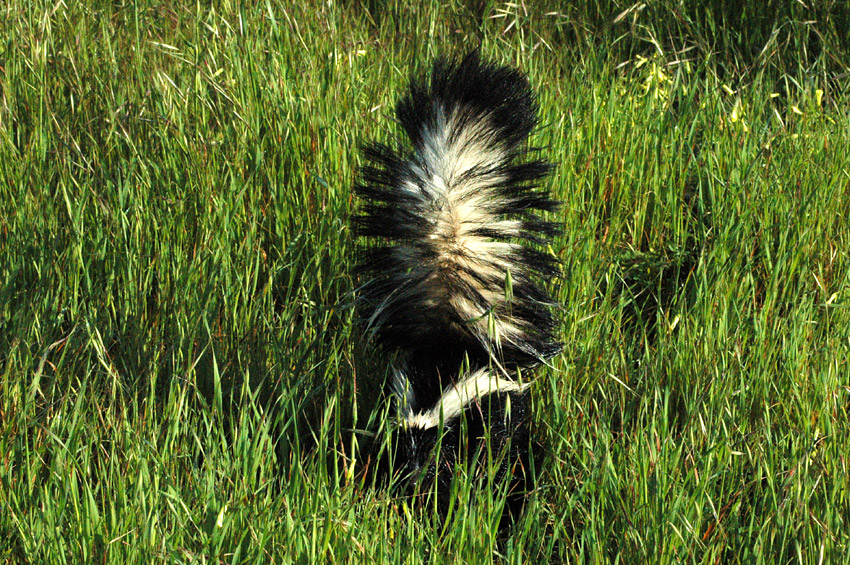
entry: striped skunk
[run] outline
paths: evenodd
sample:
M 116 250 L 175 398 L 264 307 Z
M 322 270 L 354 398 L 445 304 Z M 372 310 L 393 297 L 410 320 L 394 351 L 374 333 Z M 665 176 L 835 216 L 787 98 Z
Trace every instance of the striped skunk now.
M 553 299 L 533 281 L 556 277 L 559 264 L 553 255 L 539 250 L 558 232 L 555 225 L 539 217 L 539 212 L 553 212 L 559 205 L 536 186 L 550 173 L 550 163 L 534 157 L 526 142 L 537 123 L 537 107 L 527 79 L 515 69 L 483 62 L 475 51 L 458 62 L 440 58 L 429 76 L 412 79 L 409 92 L 397 103 L 395 115 L 407 138 L 392 145 L 373 143 L 363 150 L 366 163 L 354 188 L 363 202 L 361 214 L 354 219 L 355 232 L 373 243 L 360 247 L 356 273 L 366 281 L 359 290 L 358 317 L 367 334 L 395 354 L 391 389 L 399 418 L 393 472 L 406 476 L 405 484 L 429 492 L 436 481 L 439 507 L 444 513 L 449 504 L 450 484 L 456 464 L 478 463 L 475 469 L 485 469 L 485 455 L 490 452 L 499 464 L 495 477 L 499 484 L 509 480 L 509 512 L 521 503 L 530 478 L 529 399 L 519 374 L 545 361 L 561 349 L 554 337 Z

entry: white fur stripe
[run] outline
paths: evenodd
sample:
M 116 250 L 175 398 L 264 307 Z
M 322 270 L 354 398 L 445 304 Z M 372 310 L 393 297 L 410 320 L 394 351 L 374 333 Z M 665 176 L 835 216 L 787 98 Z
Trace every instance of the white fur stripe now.
M 439 401 L 429 410 L 414 415 L 410 409 L 415 398 L 409 382 L 402 370 L 394 369 L 393 387 L 401 405 L 399 410 L 403 423 L 408 427 L 413 428 L 428 429 L 438 426 L 441 421 L 447 422 L 458 417 L 469 404 L 490 394 L 520 391 L 527 387 L 527 383 L 522 385 L 512 380 L 493 375 L 490 370 L 485 368 L 470 374 L 467 378 L 444 391 Z
M 488 343 L 524 343 L 525 331 L 508 316 L 496 314 L 507 309 L 508 301 L 504 290 L 506 275 L 509 271 L 522 272 L 524 266 L 511 260 L 522 248 L 519 244 L 495 240 L 476 233 L 482 228 L 492 228 L 506 236 L 520 237 L 524 223 L 520 220 L 500 218 L 493 211 L 504 204 L 502 193 L 505 178 L 501 168 L 510 159 L 502 138 L 495 135 L 488 115 L 470 115 L 471 109 L 459 108 L 448 115 L 445 107 L 439 105 L 434 108 L 435 117 L 433 126 L 425 129 L 420 153 L 421 163 L 411 163 L 411 171 L 420 181 L 403 183 L 400 188 L 410 196 L 420 201 L 419 206 L 430 227 L 424 238 L 436 258 L 423 262 L 419 251 L 400 247 L 395 251 L 401 261 L 409 263 L 412 272 L 426 270 L 434 273 L 421 279 L 432 308 L 439 308 L 438 304 L 446 305 L 469 324 L 469 330 L 489 349 Z M 470 293 L 454 291 L 440 278 L 442 272 L 452 272 L 464 279 L 464 283 L 487 302 L 489 306 L 478 305 L 469 299 Z M 469 277 L 466 272 L 475 272 L 477 277 Z M 482 280 L 494 281 L 485 284 Z

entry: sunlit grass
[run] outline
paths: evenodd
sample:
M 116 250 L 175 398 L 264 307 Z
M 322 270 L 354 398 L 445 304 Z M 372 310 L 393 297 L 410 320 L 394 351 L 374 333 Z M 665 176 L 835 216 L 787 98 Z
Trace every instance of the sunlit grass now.
M 0 8 L 0 490 L 0 559 L 10 562 L 475 562 L 786 563 L 843 562 L 848 551 L 850 288 L 850 170 L 845 7 L 796 3 L 740 13 L 706 12 L 694 4 L 592 2 L 562 10 L 523 3 L 404 2 L 193 4 L 13 1 Z M 390 426 L 380 392 L 389 362 L 352 328 L 352 188 L 362 142 L 391 137 L 393 105 L 411 72 L 426 70 L 434 56 L 480 47 L 483 56 L 523 68 L 538 95 L 542 125 L 531 141 L 557 166 L 549 187 L 564 206 L 556 219 L 564 230 L 551 250 L 562 259 L 564 278 L 552 288 L 565 306 L 559 314 L 564 353 L 533 378 L 537 434 L 547 444 L 535 491 L 507 540 L 495 531 L 502 501 L 476 481 L 457 481 L 461 504 L 445 524 L 386 489 L 373 487 L 363 465 Z

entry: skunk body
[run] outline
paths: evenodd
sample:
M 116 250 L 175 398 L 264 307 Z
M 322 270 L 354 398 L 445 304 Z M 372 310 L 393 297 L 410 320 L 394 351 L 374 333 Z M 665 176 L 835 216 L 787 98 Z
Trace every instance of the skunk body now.
M 552 299 L 533 280 L 557 275 L 557 259 L 539 250 L 558 230 L 536 214 L 554 210 L 558 205 L 536 186 L 552 168 L 545 161 L 532 158 L 526 145 L 529 134 L 537 124 L 536 103 L 526 78 L 515 69 L 484 63 L 473 53 L 458 63 L 441 60 L 435 64 L 429 79 L 413 79 L 408 93 L 396 106 L 396 116 L 410 143 L 368 145 L 364 152 L 367 161 L 355 190 L 363 200 L 362 214 L 355 219 L 356 232 L 377 244 L 361 248 L 357 272 L 368 281 L 360 288 L 359 315 L 363 327 L 389 350 L 398 352 L 393 371 L 393 389 L 398 407 L 401 463 L 394 466 L 411 474 L 415 483 L 444 483 L 459 456 L 473 454 L 488 438 L 492 452 L 507 454 L 499 474 L 508 474 L 517 463 L 527 467 L 527 394 L 516 376 L 555 354 L 561 348 L 553 337 Z M 439 456 L 432 450 L 440 443 Z
M 494 484 L 507 488 L 507 511 L 503 517 L 508 518 L 520 508 L 530 484 L 529 418 L 530 408 L 525 386 L 515 380 L 499 377 L 488 368 L 482 368 L 447 386 L 439 401 L 429 406 L 420 406 L 406 378 L 399 369 L 395 369 L 393 386 L 398 408 L 397 454 L 396 468 L 407 480 L 409 492 L 431 494 L 431 484 L 436 483 L 437 506 L 443 513 L 450 506 L 451 482 L 456 466 L 463 465 L 472 470 L 494 471 Z

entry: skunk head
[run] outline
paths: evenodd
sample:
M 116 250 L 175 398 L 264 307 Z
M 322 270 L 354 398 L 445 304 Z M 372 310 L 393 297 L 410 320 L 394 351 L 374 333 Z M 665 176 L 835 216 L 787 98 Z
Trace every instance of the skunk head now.
M 524 386 L 515 381 L 494 375 L 487 369 L 481 369 L 446 387 L 438 401 L 429 407 L 422 407 L 404 371 L 395 370 L 393 386 L 399 406 L 399 428 L 397 436 L 397 469 L 405 478 L 405 486 L 416 493 L 428 493 L 435 483 L 440 508 L 447 507 L 451 482 L 456 464 L 467 465 L 468 470 L 486 469 L 487 453 L 500 458 L 496 479 L 500 482 L 509 473 L 516 462 L 526 463 L 528 436 L 526 422 L 528 409 Z

